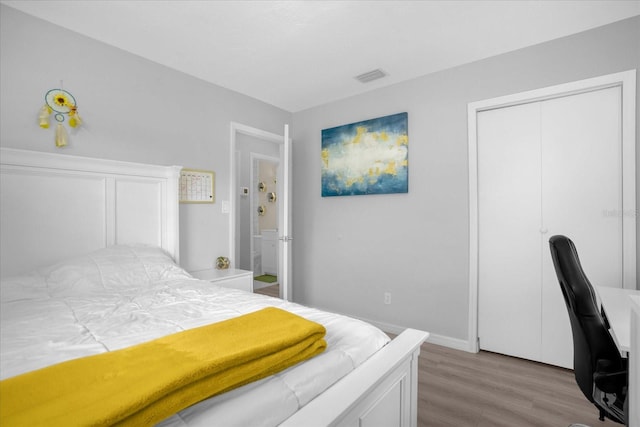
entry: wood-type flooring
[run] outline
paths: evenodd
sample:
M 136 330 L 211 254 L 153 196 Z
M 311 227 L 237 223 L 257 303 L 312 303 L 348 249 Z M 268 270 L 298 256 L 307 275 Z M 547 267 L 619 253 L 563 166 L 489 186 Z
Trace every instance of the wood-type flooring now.
M 419 360 L 418 427 L 566 427 L 576 422 L 593 427 L 612 427 L 621 425 L 609 420 L 599 421 L 597 409 L 586 399 L 576 384 L 573 371 L 544 364 L 484 351 L 475 354 L 427 343 L 422 346 Z
M 278 298 L 279 296 L 279 285 L 275 284 L 277 285 L 273 285 L 264 287 L 257 289 L 254 290 L 254 293 L 256 293 L 270 296 Z

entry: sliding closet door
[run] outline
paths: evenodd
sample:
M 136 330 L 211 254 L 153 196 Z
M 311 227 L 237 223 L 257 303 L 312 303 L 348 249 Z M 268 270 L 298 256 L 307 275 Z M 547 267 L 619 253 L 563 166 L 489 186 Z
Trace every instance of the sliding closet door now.
M 482 112 L 477 114 L 478 144 L 478 227 L 479 232 L 478 281 L 478 332 L 480 348 L 560 366 L 572 367 L 573 351 L 569 319 L 550 256 L 548 238 L 555 234 L 565 234 L 574 241 L 585 271 L 593 284 L 622 287 L 622 174 L 621 93 L 618 86 L 584 93 Z
M 621 91 L 619 86 L 550 100 L 541 104 L 542 208 L 543 231 L 547 231 L 543 237 L 542 254 L 543 265 L 542 310 L 542 362 L 564 366 L 572 366 L 572 348 L 565 343 L 572 342 L 568 316 L 549 253 L 548 238 L 555 233 L 569 236 L 575 243 L 585 273 L 593 285 L 622 287 L 622 281 L 622 201 Z
M 477 117 L 478 139 L 478 178 L 479 230 L 478 307 L 479 311 L 478 334 L 482 349 L 540 361 L 541 324 L 540 319 L 541 303 L 540 202 L 541 196 L 539 102 L 512 107 L 481 112 Z

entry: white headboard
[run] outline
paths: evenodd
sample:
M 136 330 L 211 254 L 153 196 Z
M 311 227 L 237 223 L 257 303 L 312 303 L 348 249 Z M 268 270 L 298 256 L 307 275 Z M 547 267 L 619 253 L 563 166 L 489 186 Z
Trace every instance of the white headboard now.
M 151 165 L 4 148 L 0 149 L 0 276 L 5 277 L 22 273 L 101 248 L 116 244 L 147 244 L 162 247 L 179 263 L 179 225 L 178 184 L 181 167 Z

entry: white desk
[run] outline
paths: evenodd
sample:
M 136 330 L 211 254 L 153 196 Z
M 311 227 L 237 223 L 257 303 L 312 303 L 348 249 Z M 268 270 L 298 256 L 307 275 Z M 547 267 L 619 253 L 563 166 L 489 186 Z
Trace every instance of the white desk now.
M 627 399 L 628 403 L 628 413 L 629 427 L 640 427 L 640 419 L 638 394 L 640 390 L 640 351 L 640 291 L 634 290 L 597 286 L 595 290 L 609 322 L 611 334 L 621 352 L 627 354 L 629 358 L 629 382 Z
M 640 393 L 640 295 L 634 295 L 630 297 L 632 309 L 631 342 L 631 348 L 629 354 L 629 380 L 628 395 L 629 409 L 629 427 L 640 427 Z
M 597 286 L 595 288 L 610 325 L 612 335 L 618 347 L 621 352 L 628 353 L 630 349 L 631 335 L 631 318 L 632 302 L 631 295 L 640 296 L 640 291 L 626 289 Z

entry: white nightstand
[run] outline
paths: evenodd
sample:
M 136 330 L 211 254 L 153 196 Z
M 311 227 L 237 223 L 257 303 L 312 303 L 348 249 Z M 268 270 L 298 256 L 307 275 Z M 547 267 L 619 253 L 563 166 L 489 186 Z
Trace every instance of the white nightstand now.
M 253 292 L 253 272 L 251 271 L 231 268 L 221 270 L 213 268 L 190 272 L 191 275 L 196 278 L 209 281 L 218 285 L 225 287 L 242 290 L 249 292 Z

